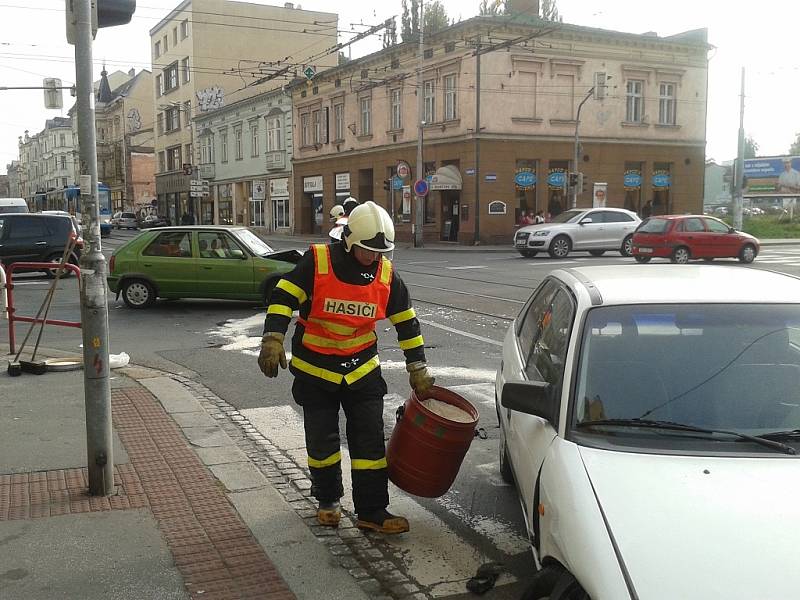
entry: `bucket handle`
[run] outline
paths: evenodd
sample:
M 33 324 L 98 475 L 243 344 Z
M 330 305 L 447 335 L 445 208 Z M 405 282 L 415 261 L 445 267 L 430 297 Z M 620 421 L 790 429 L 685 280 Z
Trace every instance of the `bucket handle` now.
M 395 414 L 396 418 L 396 422 L 399 422 L 402 418 L 404 414 L 405 409 L 404 405 L 401 405 L 396 409 Z

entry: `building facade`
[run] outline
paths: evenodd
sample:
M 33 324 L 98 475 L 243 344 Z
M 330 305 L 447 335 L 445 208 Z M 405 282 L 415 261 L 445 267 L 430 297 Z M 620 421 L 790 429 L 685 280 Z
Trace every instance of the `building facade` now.
M 219 109 L 202 113 L 194 118 L 199 155 L 198 174 L 200 179 L 209 181 L 209 196 L 200 199 L 199 223 L 242 224 L 264 228 L 268 231 L 291 231 L 291 219 L 292 187 L 291 183 L 292 115 L 290 95 L 279 88 L 230 104 Z
M 176 223 L 185 220 L 194 222 L 203 219 L 200 199 L 190 197 L 190 181 L 200 179 L 198 164 L 200 156 L 192 120 L 196 117 L 281 86 L 291 74 L 310 66 L 318 70 L 335 65 L 338 57 L 328 51 L 336 44 L 338 16 L 334 14 L 302 10 L 289 3 L 279 7 L 224 0 L 184 0 L 150 31 L 154 81 L 156 176 L 157 209 Z M 250 212 L 231 212 L 229 218 L 235 222 L 248 220 Z M 251 132 L 243 125 L 241 146 L 245 145 L 244 136 Z M 234 148 L 236 142 L 232 137 L 228 143 Z M 291 63 L 285 63 L 287 55 L 293 57 Z
M 19 167 L 18 172 L 19 188 L 32 210 L 57 209 L 63 206 L 63 189 L 74 182 L 74 154 L 77 138 L 73 136 L 71 118 L 56 117 L 47 120 L 42 131 L 32 136 L 26 131 L 24 136 L 19 138 Z
M 8 179 L 9 197 L 19 198 L 24 196 L 22 195 L 20 183 L 20 164 L 18 160 L 12 160 L 12 162 L 8 164 L 6 168 Z
M 508 17 L 475 17 L 426 37 L 419 90 L 415 74 L 420 60 L 415 43 L 400 44 L 321 73 L 310 82 L 296 82 L 290 86 L 294 108 L 294 171 L 296 232 L 322 232 L 328 209 L 346 194 L 383 204 L 395 218 L 399 240 L 410 239 L 416 210 L 412 184 L 422 170 L 430 189 L 421 206 L 424 239 L 466 243 L 508 243 L 522 212 L 541 211 L 553 216 L 573 205 L 568 173 L 583 172 L 583 188 L 578 190 L 576 206 L 603 204 L 640 211 L 649 201 L 656 213 L 699 211 L 702 206 L 706 117 L 707 45 L 705 29 L 669 37 L 632 34 Z M 403 161 L 411 167 L 410 174 L 398 181 L 400 190 L 386 184 Z M 416 166 L 418 130 L 422 121 L 423 165 Z M 576 127 L 581 141 L 575 165 Z

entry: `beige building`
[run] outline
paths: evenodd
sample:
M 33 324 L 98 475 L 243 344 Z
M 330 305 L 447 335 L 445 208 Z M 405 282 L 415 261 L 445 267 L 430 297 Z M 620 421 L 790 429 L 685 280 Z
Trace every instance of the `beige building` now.
M 19 190 L 32 210 L 57 209 L 62 208 L 64 196 L 63 189 L 74 182 L 74 148 L 78 138 L 73 136 L 71 118 L 56 117 L 46 121 L 44 130 L 31 136 L 27 130 L 19 139 L 19 163 L 18 172 Z
M 159 211 L 175 222 L 186 219 L 197 222 L 201 211 L 200 198 L 190 198 L 190 180 L 201 178 L 198 169 L 199 153 L 192 118 L 278 87 L 310 66 L 318 70 L 336 65 L 337 55 L 326 52 L 337 43 L 337 14 L 302 10 L 289 3 L 279 7 L 224 0 L 184 0 L 150 31 L 154 80 L 156 176 L 156 190 Z M 244 144 L 244 140 L 230 138 L 231 152 Z M 248 132 L 241 127 L 239 136 Z
M 410 43 L 399 44 L 317 75 L 312 83 L 296 82 L 291 88 L 295 114 L 294 147 L 295 222 L 298 233 L 319 232 L 327 226 L 323 217 L 341 195 L 351 193 L 360 200 L 375 200 L 391 211 L 397 222 L 399 239 L 410 239 L 414 208 L 410 187 L 417 175 L 418 91 L 422 93 L 423 111 L 424 170 L 431 190 L 423 204 L 425 240 L 508 242 L 522 212 L 540 211 L 554 215 L 572 204 L 568 173 L 583 172 L 585 189 L 577 197 L 578 207 L 601 203 L 639 210 L 650 201 L 655 212 L 701 211 L 704 167 L 708 49 L 705 29 L 667 37 L 616 32 L 566 24 L 501 17 L 474 17 L 425 38 L 421 91 L 416 88 L 417 45 Z M 412 173 L 394 193 L 384 190 L 401 160 L 410 164 Z M 576 123 L 580 106 L 580 149 L 577 168 L 574 163 Z

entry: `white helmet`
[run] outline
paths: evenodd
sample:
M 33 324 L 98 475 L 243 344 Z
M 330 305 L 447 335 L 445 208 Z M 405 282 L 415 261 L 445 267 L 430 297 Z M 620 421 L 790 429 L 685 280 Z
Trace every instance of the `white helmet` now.
M 391 217 L 384 209 L 370 200 L 356 207 L 350 215 L 348 222 L 344 227 L 343 236 L 345 248 L 348 252 L 356 245 L 368 250 L 384 253 L 394 249 L 394 227 Z
M 344 200 L 343 205 L 344 212 L 345 216 L 349 216 L 356 207 L 360 205 L 357 199 L 351 196 Z
M 337 204 L 332 207 L 329 214 L 330 216 L 330 222 L 334 222 L 345 214 L 345 211 L 342 205 Z

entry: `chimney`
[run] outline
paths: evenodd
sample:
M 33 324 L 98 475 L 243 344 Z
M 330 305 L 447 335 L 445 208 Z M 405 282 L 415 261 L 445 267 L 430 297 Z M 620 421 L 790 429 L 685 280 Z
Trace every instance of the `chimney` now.
M 135 68 L 131 68 L 128 72 L 128 74 L 131 78 L 135 77 Z
M 294 9 L 294 4 L 291 2 L 285 2 L 284 7 L 284 8 L 289 9 Z

